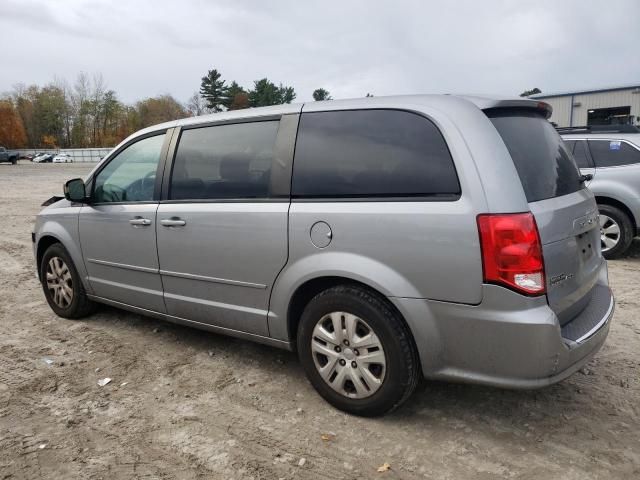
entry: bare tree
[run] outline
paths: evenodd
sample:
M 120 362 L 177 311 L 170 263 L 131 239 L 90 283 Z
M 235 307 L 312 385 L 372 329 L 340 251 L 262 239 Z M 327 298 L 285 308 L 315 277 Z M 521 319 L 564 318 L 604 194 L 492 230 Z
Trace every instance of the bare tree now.
M 72 97 L 72 107 L 75 119 L 72 129 L 73 143 L 80 147 L 85 147 L 88 143 L 87 133 L 89 109 L 90 81 L 86 73 L 80 72 L 77 77 L 74 85 Z
M 67 80 L 62 78 L 54 78 L 54 84 L 62 93 L 64 101 L 63 117 L 64 131 L 64 146 L 70 147 L 72 143 L 72 130 L 74 114 L 72 96 L 73 96 L 73 92 Z
M 199 116 L 204 114 L 209 113 L 209 109 L 206 107 L 205 102 L 203 98 L 200 93 L 196 91 L 192 95 L 187 101 L 186 108 L 191 116 Z
M 102 115 L 103 100 L 106 88 L 106 85 L 103 77 L 101 73 L 94 73 L 91 86 L 90 103 L 92 127 L 91 144 L 95 145 L 99 144 L 98 137 L 100 130 L 100 126 L 102 123 Z

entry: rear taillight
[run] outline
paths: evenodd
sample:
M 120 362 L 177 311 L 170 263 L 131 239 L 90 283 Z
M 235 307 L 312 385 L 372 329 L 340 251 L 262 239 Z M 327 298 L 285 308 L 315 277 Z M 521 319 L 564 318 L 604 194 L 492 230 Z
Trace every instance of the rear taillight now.
M 528 295 L 539 295 L 545 293 L 544 263 L 542 253 L 542 247 L 536 223 L 531 212 L 514 214 L 482 214 L 477 217 L 482 253 L 484 277 L 485 283 L 499 284 Z

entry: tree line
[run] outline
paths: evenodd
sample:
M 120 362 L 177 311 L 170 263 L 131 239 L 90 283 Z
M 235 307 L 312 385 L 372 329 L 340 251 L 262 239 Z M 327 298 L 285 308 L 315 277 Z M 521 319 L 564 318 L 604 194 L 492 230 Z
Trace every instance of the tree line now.
M 201 79 L 200 88 L 183 104 L 168 94 L 144 99 L 129 105 L 121 101 L 115 91 L 108 88 L 101 73 L 91 76 L 81 72 L 72 84 L 63 79 L 56 79 L 45 86 L 17 84 L 10 92 L 0 95 L 0 145 L 10 148 L 67 148 L 112 147 L 134 132 L 142 128 L 167 121 L 222 111 L 291 103 L 297 95 L 293 87 L 275 83 L 267 78 L 254 81 L 252 87 L 246 88 L 234 81 L 227 82 L 217 69 L 211 69 Z M 332 100 L 330 92 L 323 88 L 317 88 L 312 95 L 315 101 Z M 522 92 L 521 96 L 525 97 L 542 92 L 537 88 Z
M 81 72 L 73 84 L 57 79 L 44 86 L 19 84 L 0 98 L 0 144 L 10 148 L 30 147 L 35 148 L 80 148 L 113 146 L 136 130 L 162 121 L 186 117 L 188 113 L 184 106 L 170 95 L 163 95 L 139 101 L 130 106 L 120 101 L 115 91 L 108 88 L 101 74 L 90 76 Z
M 266 78 L 254 81 L 251 88 L 244 88 L 234 81 L 227 83 L 218 71 L 213 68 L 201 79 L 200 88 L 183 104 L 168 94 L 144 99 L 131 104 L 122 103 L 115 91 L 108 88 L 101 74 L 89 75 L 81 72 L 72 84 L 63 79 L 56 79 L 45 86 L 17 84 L 10 92 L 0 95 L 0 145 L 10 148 L 69 148 L 112 147 L 132 133 L 142 128 L 162 122 L 227 110 L 291 103 L 297 97 L 293 87 L 275 83 Z M 313 92 L 314 100 L 330 100 L 331 96 L 327 90 L 320 88 Z
M 194 93 L 187 104 L 188 109 L 193 115 L 231 110 L 291 103 L 296 97 L 296 93 L 293 87 L 286 86 L 281 83 L 278 85 L 266 78 L 254 81 L 252 88 L 245 89 L 234 80 L 229 83 L 222 78 L 222 74 L 218 70 L 209 70 L 201 80 L 200 90 Z M 330 94 L 326 89 L 320 88 L 314 91 L 312 95 L 315 101 L 332 100 Z

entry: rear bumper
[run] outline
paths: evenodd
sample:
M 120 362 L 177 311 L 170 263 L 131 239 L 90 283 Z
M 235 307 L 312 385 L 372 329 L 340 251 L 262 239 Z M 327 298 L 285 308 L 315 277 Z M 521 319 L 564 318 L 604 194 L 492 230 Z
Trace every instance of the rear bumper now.
M 499 286 L 486 286 L 482 304 L 475 306 L 411 299 L 392 299 L 405 315 L 422 314 L 435 324 L 428 327 L 429 335 L 414 332 L 425 322 L 413 316 L 408 320 L 420 352 L 423 371 L 426 378 L 449 380 L 490 385 L 499 387 L 524 389 L 539 388 L 561 381 L 578 370 L 591 359 L 605 342 L 614 310 L 614 300 L 607 281 L 606 264 L 603 264 L 592 298 L 584 310 L 561 329 L 558 319 L 543 297 L 525 298 Z

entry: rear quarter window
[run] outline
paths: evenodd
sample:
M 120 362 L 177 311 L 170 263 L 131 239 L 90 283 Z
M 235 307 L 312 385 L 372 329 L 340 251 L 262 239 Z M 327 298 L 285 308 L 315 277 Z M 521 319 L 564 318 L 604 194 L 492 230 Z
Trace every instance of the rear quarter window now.
M 640 163 L 640 151 L 634 147 L 623 141 L 617 140 L 589 140 L 589 147 L 596 166 L 597 167 L 609 167 L 636 164 Z
M 442 135 L 438 129 L 430 120 L 413 113 L 394 110 L 355 110 L 349 111 L 314 112 L 303 114 L 300 122 L 293 167 L 292 196 L 297 197 L 428 197 L 446 199 L 456 199 L 460 193 L 460 187 L 452 158 Z
M 492 109 L 485 112 L 502 138 L 510 154 L 516 168 L 528 202 L 533 202 L 565 195 L 575 192 L 583 188 L 580 178 L 580 173 L 571 153 L 567 149 L 565 144 L 552 125 L 540 114 L 534 111 L 526 109 Z

